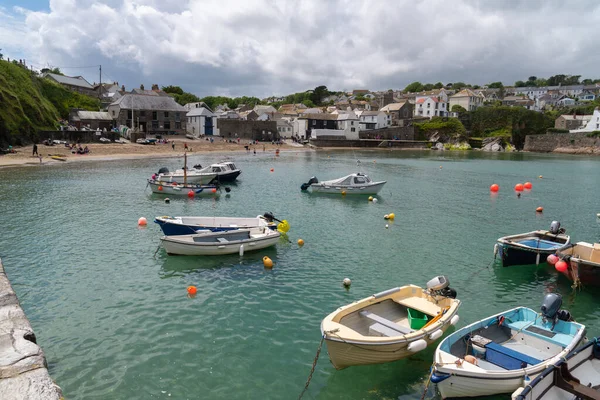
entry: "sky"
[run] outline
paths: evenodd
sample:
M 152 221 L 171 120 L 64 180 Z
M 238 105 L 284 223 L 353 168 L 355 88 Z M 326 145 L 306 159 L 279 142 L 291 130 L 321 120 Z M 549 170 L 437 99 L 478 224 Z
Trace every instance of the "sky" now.
M 201 97 L 212 95 L 269 97 L 304 91 L 323 85 L 334 91 L 402 89 L 411 82 L 464 82 L 481 85 L 499 80 L 508 85 L 531 76 L 546 77 L 558 74 L 581 75 L 585 78 L 600 78 L 600 53 L 597 40 L 600 23 L 600 2 L 596 0 L 307 0 L 0 0 L 0 47 L 5 58 L 22 59 L 35 68 L 58 67 L 68 76 L 82 75 L 91 82 L 100 82 L 98 65 L 102 65 L 102 81 L 116 81 L 127 88 L 176 85 Z

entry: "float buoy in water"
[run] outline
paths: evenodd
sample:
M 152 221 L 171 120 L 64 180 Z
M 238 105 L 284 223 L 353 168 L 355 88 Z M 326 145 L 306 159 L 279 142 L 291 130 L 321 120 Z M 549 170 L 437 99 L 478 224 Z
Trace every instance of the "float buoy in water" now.
M 271 269 L 273 266 L 273 262 L 268 256 L 264 256 L 263 259 L 263 263 L 265 268 Z
M 557 256 L 553 254 L 549 254 L 551 255 L 548 255 L 547 260 L 548 264 L 553 265 L 555 265 L 559 260 Z
M 541 213 L 542 213 L 544 209 L 542 208 L 544 207 L 539 206 L 541 207 L 537 207 L 536 210 L 536 212 Z
M 524 188 L 529 190 L 532 189 L 532 183 L 530 182 L 525 182 L 524 184 Z
M 193 198 L 195 194 L 194 191 L 190 190 L 189 190 L 187 194 L 187 195 L 189 198 Z
M 368 201 L 373 201 L 373 196 L 369 196 Z
M 497 184 L 492 184 L 490 187 L 490 191 L 495 193 L 499 191 L 499 185 Z
M 341 193 L 342 195 L 346 195 L 346 191 L 342 191 Z
M 523 184 L 519 183 L 517 184 L 516 184 L 514 189 L 516 190 L 514 191 L 520 192 L 524 190 L 524 188 Z
M 384 219 L 387 220 L 389 219 L 389 215 L 387 213 L 385 216 L 384 214 Z
M 298 239 L 297 243 L 299 246 L 303 246 L 304 244 L 304 240 L 302 239 Z
M 350 287 L 352 282 L 351 281 L 349 278 L 344 278 L 342 283 L 344 287 L 348 288 Z
M 373 198 L 372 202 L 375 203 L 379 202 L 378 201 L 377 198 Z
M 142 217 L 138 219 L 138 225 L 141 226 L 146 226 L 147 224 L 147 219 L 144 217 Z
M 394 213 L 390 213 L 388 216 L 390 220 L 394 220 L 395 219 L 395 215 Z
M 555 268 L 557 271 L 562 273 L 563 272 L 567 271 L 568 267 L 568 265 L 564 260 L 560 260 L 555 263 Z
M 197 292 L 197 288 L 196 287 L 192 285 L 193 286 L 188 286 L 187 291 L 190 296 L 194 296 Z

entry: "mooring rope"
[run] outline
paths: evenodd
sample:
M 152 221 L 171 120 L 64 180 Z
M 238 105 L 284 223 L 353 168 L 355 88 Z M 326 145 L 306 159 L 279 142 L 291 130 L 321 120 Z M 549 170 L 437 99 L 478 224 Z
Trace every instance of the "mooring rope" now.
M 431 381 L 431 378 L 433 374 L 434 370 L 434 366 L 436 365 L 435 360 L 431 366 L 429 375 L 425 384 L 425 387 L 422 395 L 420 400 L 424 400 L 425 397 L 428 391 L 428 388 Z
M 312 367 L 307 380 L 305 384 L 305 386 L 303 390 L 299 396 L 298 399 L 299 400 L 301 399 L 308 388 L 312 379 L 313 374 L 315 370 L 318 359 L 319 358 L 323 343 L 325 339 L 326 335 L 326 333 L 325 332 L 322 336 L 320 343 L 317 350 L 316 355 L 313 362 Z

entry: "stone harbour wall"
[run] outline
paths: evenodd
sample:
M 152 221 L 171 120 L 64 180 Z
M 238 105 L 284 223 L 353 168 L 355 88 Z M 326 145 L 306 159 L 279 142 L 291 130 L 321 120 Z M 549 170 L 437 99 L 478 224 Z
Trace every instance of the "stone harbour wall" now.
M 62 399 L 62 390 L 54 383 L 49 374 L 45 357 L 43 351 L 36 343 L 36 338 L 31 326 L 20 305 L 17 297 L 7 277 L 0 259 L 0 399 L 21 400 L 57 400 Z
M 588 133 L 583 133 L 552 133 L 537 135 L 526 135 L 523 151 L 540 152 L 550 152 L 580 154 L 591 154 L 600 153 L 600 137 L 587 137 Z

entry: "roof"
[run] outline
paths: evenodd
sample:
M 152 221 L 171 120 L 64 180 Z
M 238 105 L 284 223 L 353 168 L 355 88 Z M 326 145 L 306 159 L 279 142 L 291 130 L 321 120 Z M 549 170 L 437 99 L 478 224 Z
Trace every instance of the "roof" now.
M 348 111 L 350 112 L 339 112 L 337 115 L 337 120 L 358 120 L 358 118 L 354 112 L 352 111 Z
M 359 111 L 361 116 L 375 116 L 379 115 L 380 111 Z
M 467 88 L 464 89 L 453 95 L 451 97 L 455 98 L 458 97 L 477 97 L 478 95 L 476 94 L 471 90 Z
M 427 97 L 423 97 L 419 98 L 416 102 L 416 104 L 420 104 L 424 103 L 427 99 L 431 99 L 434 102 L 439 102 L 438 98 L 434 96 L 429 96 Z
M 129 93 L 124 95 L 109 106 L 118 106 L 122 109 L 149 110 L 172 111 L 187 111 L 184 107 L 175 102 L 173 98 L 169 96 L 157 96 L 133 94 Z
M 402 101 L 404 102 L 392 103 L 387 105 L 381 108 L 381 111 L 397 111 L 401 109 L 406 103 L 406 101 Z
M 305 110 L 300 111 L 302 112 L 300 113 L 307 114 L 318 114 L 323 113 L 322 109 L 318 108 L 309 108 Z
M 85 111 L 79 110 L 81 111 L 77 111 L 77 118 L 79 118 L 79 120 L 107 120 L 111 121 L 113 119 L 108 112 L 103 112 Z
M 131 93 L 134 94 L 142 95 L 157 96 L 170 96 L 169 94 L 161 90 L 145 90 L 139 89 L 135 88 L 137 89 L 132 89 Z
M 339 115 L 335 114 L 327 114 L 323 113 L 319 114 L 306 114 L 306 113 L 300 115 L 299 119 L 305 119 L 326 120 L 337 120 Z
M 50 77 L 59 83 L 67 85 L 80 87 L 88 89 L 93 90 L 92 85 L 88 82 L 81 76 L 73 77 L 66 76 L 52 73 L 46 73 L 42 76 L 46 77 Z
M 199 107 L 201 108 L 194 108 L 186 114 L 187 117 L 198 116 L 205 116 L 212 117 L 216 115 L 209 110 L 203 107 Z

